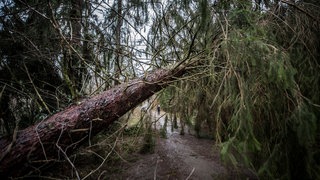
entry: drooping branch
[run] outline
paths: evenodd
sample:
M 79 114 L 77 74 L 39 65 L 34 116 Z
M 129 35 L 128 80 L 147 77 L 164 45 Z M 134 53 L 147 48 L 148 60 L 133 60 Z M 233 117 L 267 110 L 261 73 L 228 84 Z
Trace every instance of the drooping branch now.
M 61 148 L 65 153 L 69 154 L 77 148 L 81 142 L 89 137 L 89 132 L 91 136 L 105 129 L 113 122 L 130 110 L 151 96 L 155 93 L 168 85 L 171 81 L 185 73 L 185 68 L 181 67 L 173 70 L 157 70 L 149 74 L 143 78 L 137 79 L 130 82 L 121 84 L 96 96 L 84 100 L 79 104 L 71 106 L 32 126 L 18 132 L 15 142 L 12 143 L 11 139 L 3 137 L 0 140 L 0 175 L 6 177 L 17 176 L 23 173 L 30 168 L 35 167 L 44 162 L 54 161 L 62 157 Z

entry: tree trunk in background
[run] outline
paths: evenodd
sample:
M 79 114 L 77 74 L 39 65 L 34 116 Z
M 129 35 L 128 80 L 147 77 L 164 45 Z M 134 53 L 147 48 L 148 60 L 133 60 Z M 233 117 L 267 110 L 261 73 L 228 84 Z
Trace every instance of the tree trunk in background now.
M 113 122 L 130 110 L 163 88 L 175 78 L 184 74 L 186 68 L 183 67 L 172 70 L 164 70 L 160 69 L 148 74 L 145 78 L 137 79 L 125 84 L 121 84 L 111 89 L 93 97 L 82 101 L 80 104 L 71 106 L 60 112 L 55 114 L 39 123 L 18 132 L 12 147 L 10 149 L 11 138 L 0 137 L 0 177 L 5 177 L 18 176 L 25 172 L 46 162 L 57 160 L 62 157 L 64 158 L 64 153 L 68 155 L 77 148 L 81 142 L 90 137 L 105 129 Z
M 81 35 L 82 27 L 81 22 L 82 20 L 83 0 L 73 0 L 70 2 L 71 8 L 69 13 L 70 29 L 70 36 L 71 34 L 69 45 L 73 47 L 69 47 L 68 45 L 64 51 L 63 65 L 62 70 L 63 68 L 63 75 L 66 82 L 70 90 L 71 96 L 72 94 L 72 99 L 78 99 L 81 93 L 81 90 L 86 72 L 85 63 L 80 56 L 82 56 L 81 51 L 82 33 Z
M 117 22 L 115 34 L 116 45 L 116 49 L 115 66 L 115 80 L 116 78 L 115 85 L 116 85 L 120 83 L 120 75 L 122 74 L 121 71 L 122 57 L 121 57 L 122 52 L 121 48 L 121 28 L 123 23 L 122 10 L 122 0 L 118 0 L 117 3 Z

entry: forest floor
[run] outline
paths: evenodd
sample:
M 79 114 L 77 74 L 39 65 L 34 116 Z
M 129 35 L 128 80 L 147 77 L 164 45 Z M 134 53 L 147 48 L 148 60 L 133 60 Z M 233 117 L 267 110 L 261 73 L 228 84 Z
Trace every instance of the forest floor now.
M 154 111 L 152 111 L 152 120 L 157 122 L 154 130 L 155 146 L 153 153 L 141 153 L 139 150 L 143 141 L 143 137 L 133 137 L 129 135 L 123 136 L 120 141 L 119 146 L 110 151 L 111 144 L 117 144 L 117 140 L 106 141 L 108 136 L 103 133 L 95 137 L 98 144 L 89 147 L 85 147 L 69 159 L 73 159 L 74 165 L 79 173 L 80 179 L 115 179 L 138 180 L 149 180 L 153 179 L 164 180 L 184 180 L 189 179 L 198 180 L 208 180 L 215 179 L 219 180 L 234 179 L 257 179 L 255 175 L 250 171 L 243 168 L 225 165 L 221 160 L 219 147 L 215 144 L 214 140 L 202 138 L 196 138 L 193 134 L 192 130 L 185 127 L 185 135 L 180 135 L 180 128 L 176 129 L 172 128 L 170 120 L 168 121 L 166 131 L 167 129 L 166 138 L 162 137 L 160 132 L 165 120 L 165 111 L 159 115 Z M 63 162 L 50 167 L 45 171 L 41 172 L 41 177 L 46 177 L 52 179 L 75 179 L 75 172 L 68 163 Z M 134 147 L 133 150 L 128 151 L 129 147 Z M 138 139 L 138 141 L 132 141 L 132 139 Z M 109 152 L 114 152 L 111 156 Z
M 242 169 L 242 168 L 228 167 L 221 161 L 218 147 L 214 145 L 214 141 L 209 139 L 199 139 L 192 135 L 191 130 L 185 129 L 185 135 L 180 135 L 180 129 L 175 129 L 171 128 L 170 120 L 167 125 L 167 137 L 163 138 L 158 135 L 156 138 L 155 148 L 154 153 L 146 154 L 135 153 L 131 155 L 135 157 L 136 161 L 123 164 L 122 170 L 121 174 L 115 175 L 115 178 L 124 179 L 198 179 L 204 180 L 211 179 L 256 179 L 253 173 L 247 170 Z M 156 112 L 152 112 L 154 117 L 159 118 L 157 122 L 157 130 L 164 126 L 164 118 L 163 113 L 157 116 Z

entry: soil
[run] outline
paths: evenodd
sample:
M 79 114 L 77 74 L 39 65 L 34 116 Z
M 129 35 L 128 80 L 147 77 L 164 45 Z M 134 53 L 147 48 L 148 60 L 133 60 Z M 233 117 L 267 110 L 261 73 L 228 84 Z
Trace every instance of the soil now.
M 219 149 L 215 144 L 213 140 L 207 139 L 200 139 L 193 136 L 190 130 L 186 129 L 185 135 L 180 135 L 180 129 L 171 130 L 171 123 L 168 121 L 167 132 L 167 138 L 156 137 L 155 151 L 151 154 L 141 154 L 137 153 L 132 155 L 136 161 L 123 164 L 122 173 L 115 178 L 120 179 L 187 179 L 199 179 L 203 180 L 212 179 L 257 179 L 255 175 L 248 170 L 240 168 L 228 167 L 220 161 Z M 163 114 L 158 115 L 154 111 L 152 115 L 160 120 L 156 122 L 158 131 L 164 125 L 164 118 Z

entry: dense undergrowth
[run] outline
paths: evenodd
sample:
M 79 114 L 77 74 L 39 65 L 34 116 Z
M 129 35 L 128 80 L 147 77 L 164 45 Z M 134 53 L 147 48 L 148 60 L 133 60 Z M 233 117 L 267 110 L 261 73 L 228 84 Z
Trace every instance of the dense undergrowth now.
M 221 145 L 221 153 L 224 160 L 235 165 L 243 163 L 252 169 L 263 179 L 320 179 L 319 159 L 320 155 L 319 146 L 320 135 L 319 122 L 320 111 L 319 66 L 320 49 L 319 38 L 319 21 L 310 17 L 319 17 L 319 6 L 302 3 L 296 6 L 283 5 L 278 7 L 278 11 L 264 13 L 252 11 L 249 6 L 239 6 L 227 15 L 221 15 L 214 24 L 207 23 L 207 34 L 216 37 L 212 42 L 204 43 L 198 42 L 203 50 L 198 58 L 198 66 L 184 80 L 165 90 L 162 95 L 162 105 L 175 112 L 187 123 L 192 125 L 200 137 L 204 130 Z M 302 12 L 297 8 L 302 8 L 308 12 Z

